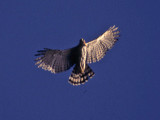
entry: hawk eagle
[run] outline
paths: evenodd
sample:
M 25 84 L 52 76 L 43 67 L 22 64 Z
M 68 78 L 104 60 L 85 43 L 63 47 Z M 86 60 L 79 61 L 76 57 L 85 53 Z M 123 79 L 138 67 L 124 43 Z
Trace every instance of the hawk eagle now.
M 119 34 L 118 27 L 112 26 L 114 27 L 111 27 L 104 33 L 96 39 L 86 43 L 84 39 L 80 39 L 80 40 L 79 44 L 75 47 L 69 49 L 61 50 L 57 50 L 45 48 L 42 50 L 37 51 L 38 53 L 34 55 L 37 56 L 41 56 L 36 59 L 36 65 L 38 65 L 38 68 L 42 67 L 42 69 L 50 71 L 53 73 L 57 73 L 65 71 L 69 69 L 74 65 L 75 65 L 71 74 L 69 78 L 69 83 L 71 83 L 73 85 L 77 85 L 84 84 L 88 79 L 93 77 L 94 75 L 94 73 L 88 64 L 91 63 L 93 63 L 102 59 L 105 55 L 108 50 L 111 49 L 114 44 L 118 39 L 119 38 Z

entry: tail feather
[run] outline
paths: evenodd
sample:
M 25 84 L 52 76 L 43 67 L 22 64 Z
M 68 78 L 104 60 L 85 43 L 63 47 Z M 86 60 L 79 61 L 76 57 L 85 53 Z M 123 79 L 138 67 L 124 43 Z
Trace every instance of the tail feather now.
M 87 65 L 86 64 L 86 68 L 84 72 L 85 73 L 81 73 L 80 68 L 77 66 L 75 66 L 72 72 L 70 77 L 69 78 L 69 83 L 73 85 L 78 85 L 83 84 L 88 81 L 88 79 L 93 77 L 95 75 L 91 68 Z

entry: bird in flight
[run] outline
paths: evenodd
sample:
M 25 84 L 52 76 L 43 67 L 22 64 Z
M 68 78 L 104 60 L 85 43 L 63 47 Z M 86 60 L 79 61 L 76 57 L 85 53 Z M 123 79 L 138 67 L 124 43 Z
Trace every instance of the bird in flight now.
M 87 43 L 86 43 L 84 39 L 80 39 L 79 43 L 78 45 L 74 47 L 69 49 L 61 50 L 52 49 L 44 48 L 44 50 L 39 50 L 37 54 L 34 55 L 37 56 L 41 56 L 35 59 L 36 63 L 37 66 L 38 64 L 38 68 L 42 68 L 42 69 L 50 71 L 53 73 L 57 73 L 65 71 L 69 69 L 74 65 L 73 71 L 72 72 L 69 78 L 69 83 L 73 85 L 79 85 L 83 84 L 88 81 L 88 79 L 93 77 L 95 75 L 93 71 L 89 66 L 88 64 L 96 62 L 102 59 L 105 55 L 108 50 L 111 49 L 114 44 L 118 39 L 119 38 L 119 34 L 118 27 L 112 26 L 114 27 L 111 27 L 99 37 Z

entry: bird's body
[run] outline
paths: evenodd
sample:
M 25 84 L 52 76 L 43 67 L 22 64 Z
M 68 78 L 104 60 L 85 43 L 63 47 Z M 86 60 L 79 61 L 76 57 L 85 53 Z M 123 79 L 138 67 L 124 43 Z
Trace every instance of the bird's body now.
M 86 45 L 85 42 L 82 46 L 82 48 L 80 48 L 81 52 L 79 53 L 81 53 L 79 57 L 79 61 L 78 62 L 82 73 L 84 73 L 84 72 L 86 65 Z M 83 39 L 80 40 L 85 41 Z
M 42 69 L 44 69 L 53 72 L 51 73 L 56 73 L 65 71 L 67 70 L 74 65 L 75 65 L 72 72 L 70 77 L 69 78 L 69 82 L 73 85 L 79 85 L 84 83 L 94 76 L 94 73 L 88 64 L 91 63 L 98 61 L 103 58 L 106 53 L 114 44 L 119 36 L 118 34 L 119 32 L 115 26 L 113 26 L 98 38 L 90 42 L 86 43 L 84 39 L 80 39 L 80 40 L 79 44 L 75 47 L 70 49 L 62 50 L 57 50 L 49 49 L 45 48 L 44 50 L 37 51 L 40 53 L 36 54 L 36 56 L 42 55 L 42 56 L 36 59 L 36 64 L 40 64 L 39 65 L 38 67 L 42 67 Z

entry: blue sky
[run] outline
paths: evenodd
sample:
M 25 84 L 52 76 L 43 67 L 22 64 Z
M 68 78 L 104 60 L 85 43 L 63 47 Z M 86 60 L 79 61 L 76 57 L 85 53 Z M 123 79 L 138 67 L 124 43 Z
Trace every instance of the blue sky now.
M 159 91 L 160 79 L 159 75 L 160 61 L 159 46 L 160 42 L 159 38 L 160 26 L 159 6 L 160 2 L 157 0 L 97 0 L 44 0 L 1 0 L 0 3 L 0 52 L 1 58 L 0 67 L 0 119 L 3 120 L 159 120 L 160 96 Z M 100 62 L 90 65 L 96 75 L 84 85 L 76 87 L 68 84 L 68 78 L 71 74 L 72 68 L 66 72 L 55 74 L 37 68 L 34 64 L 34 55 L 36 51 L 43 48 L 64 49 L 73 47 L 79 43 L 79 39 L 83 38 L 88 42 L 96 38 L 113 25 L 119 26 L 121 36 L 119 40 Z

